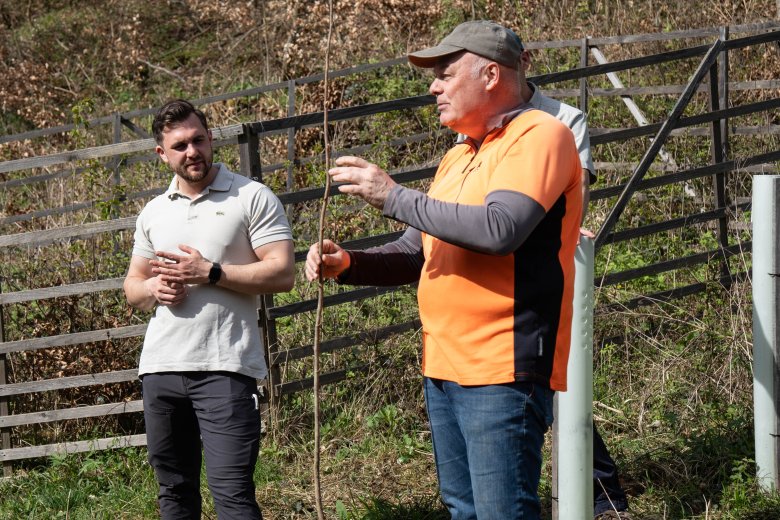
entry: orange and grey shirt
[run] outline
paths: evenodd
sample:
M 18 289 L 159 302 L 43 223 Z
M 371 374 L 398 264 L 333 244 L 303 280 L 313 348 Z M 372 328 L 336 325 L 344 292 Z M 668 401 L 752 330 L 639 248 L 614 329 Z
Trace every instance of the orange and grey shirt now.
M 571 130 L 547 113 L 524 105 L 509 122 L 489 133 L 478 148 L 471 140 L 454 147 L 443 158 L 428 194 L 401 187 L 394 188 L 384 205 L 384 214 L 412 226 L 397 242 L 364 251 L 351 251 L 352 261 L 349 271 L 340 277 L 342 281 L 355 284 L 389 285 L 409 282 L 419 278 L 418 299 L 424 339 L 423 375 L 467 385 L 501 384 L 516 381 L 536 382 L 556 390 L 565 390 L 572 309 L 574 270 L 574 252 L 578 238 L 581 210 L 581 166 Z

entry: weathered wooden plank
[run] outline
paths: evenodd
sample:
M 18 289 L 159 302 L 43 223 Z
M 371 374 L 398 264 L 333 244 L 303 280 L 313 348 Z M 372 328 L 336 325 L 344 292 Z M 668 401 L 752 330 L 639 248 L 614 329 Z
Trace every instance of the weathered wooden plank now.
M 146 446 L 146 435 L 144 434 L 126 436 L 62 443 L 0 450 L 0 461 L 8 461 L 19 460 L 50 456 L 56 454 L 70 454 L 120 448 Z
M 433 104 L 436 99 L 430 95 L 422 95 L 392 100 L 332 110 L 328 114 L 329 122 L 333 122 L 357 118 L 375 114 L 384 113 L 389 111 L 416 108 Z M 299 128 L 318 125 L 322 124 L 324 115 L 322 111 L 252 123 L 248 123 L 257 134 L 263 134 L 273 131 L 285 130 L 289 128 Z
M 362 300 L 368 298 L 396 291 L 405 286 L 392 286 L 388 287 L 370 287 L 347 291 L 324 297 L 324 306 L 327 307 L 344 303 Z M 270 308 L 267 313 L 269 319 L 277 319 L 281 317 L 294 315 L 310 311 L 315 310 L 317 306 L 317 299 L 310 299 L 282 306 Z
M 631 310 L 643 306 L 667 302 L 687 296 L 701 293 L 712 287 L 716 283 L 726 286 L 747 280 L 749 273 L 743 272 L 738 273 L 734 273 L 726 277 L 722 277 L 715 281 L 695 283 L 685 286 L 641 296 L 625 302 L 618 302 L 602 306 L 598 306 L 595 310 L 597 314 L 604 315 L 610 312 L 617 312 Z
M 51 379 L 0 385 L 0 396 L 10 396 L 71 388 L 133 381 L 138 379 L 138 369 L 130 369 L 126 370 L 100 373 Z
M 366 72 L 380 68 L 385 68 L 407 63 L 407 57 L 400 57 L 372 64 L 364 64 L 352 67 L 329 72 L 329 77 L 332 78 L 341 77 Z M 296 79 L 296 84 L 301 85 L 317 82 L 324 80 L 324 72 Z
M 50 180 L 69 177 L 80 174 L 88 169 L 82 167 L 76 168 L 68 168 L 43 174 L 23 177 L 0 182 L 0 189 L 4 189 L 27 185 L 39 182 L 45 182 Z M 124 163 L 126 167 L 140 162 L 148 162 L 159 158 L 155 152 L 151 154 L 137 155 L 125 159 Z M 107 160 L 101 165 L 108 167 Z
M 317 187 L 313 188 L 308 188 L 292 192 L 278 194 L 280 201 L 285 205 L 298 203 L 321 199 L 324 193 L 324 187 Z M 436 173 L 437 166 L 422 166 L 424 167 L 410 169 L 396 172 L 389 174 L 397 183 L 405 183 L 430 178 Z M 338 190 L 339 183 L 331 186 L 329 194 L 333 196 L 342 195 Z
M 102 221 L 74 226 L 0 236 L 0 248 L 13 246 L 34 245 L 38 246 L 58 240 L 74 238 L 79 238 L 107 232 L 134 229 L 137 216 L 124 218 Z
M 138 126 L 132 121 L 120 115 L 120 120 L 121 124 L 130 130 L 136 135 L 142 139 L 153 138 L 151 134 L 144 129 Z
M 451 135 L 454 139 L 455 134 L 449 129 L 444 128 L 436 132 L 429 132 L 414 134 L 410 136 L 394 139 L 389 141 L 358 146 L 332 152 L 334 156 L 355 155 L 360 155 L 369 151 L 375 150 L 377 146 L 381 146 L 398 147 L 406 144 L 419 142 L 432 139 L 442 135 Z M 297 164 L 304 165 L 314 162 L 324 162 L 324 153 L 320 153 L 312 156 L 302 157 L 297 159 Z M 288 164 L 280 162 L 263 166 L 261 170 L 263 173 L 276 171 L 287 168 Z
M 108 279 L 44 288 L 36 289 L 0 294 L 0 305 L 12 303 L 18 303 L 67 296 L 92 293 L 118 289 L 122 288 L 124 280 L 122 277 Z
M 35 211 L 22 214 L 17 214 L 6 217 L 0 218 L 0 226 L 29 221 L 40 218 L 72 213 L 85 209 L 93 208 L 97 202 L 90 201 L 86 201 L 48 209 Z
M 676 131 L 682 128 L 709 123 L 716 120 L 727 119 L 750 114 L 780 108 L 780 97 L 763 101 L 747 104 L 688 117 L 680 118 L 675 127 Z M 598 145 L 610 142 L 622 141 L 632 138 L 652 135 L 659 131 L 662 123 L 653 123 L 646 126 L 619 130 L 595 129 L 591 131 L 591 145 Z
M 373 330 L 365 331 L 358 334 L 336 338 L 321 343 L 320 348 L 320 353 L 325 353 L 360 344 L 367 343 L 373 343 L 400 333 L 419 329 L 421 325 L 420 319 L 393 325 Z M 280 351 L 274 352 L 271 357 L 270 363 L 273 365 L 283 364 L 293 360 L 305 358 L 313 355 L 313 345 L 307 345 L 301 347 Z
M 154 150 L 156 144 L 154 139 L 142 139 L 122 143 L 99 146 L 46 155 L 0 162 L 0 173 L 6 173 L 20 170 L 45 167 L 75 161 L 113 157 L 119 155 Z M 238 136 L 242 130 L 242 125 L 236 124 L 212 129 L 214 139 L 225 139 Z
M 371 365 L 367 364 L 320 375 L 319 382 L 321 386 L 334 383 L 348 378 L 353 374 L 367 372 Z M 280 384 L 276 386 L 275 392 L 279 395 L 284 395 L 304 390 L 313 387 L 313 378 L 308 378 Z
M 654 65 L 691 58 L 703 55 L 709 50 L 710 45 L 702 45 L 693 47 L 634 58 L 612 62 L 608 64 L 591 66 L 552 73 L 542 74 L 530 77 L 530 80 L 539 85 L 544 85 L 557 82 L 576 79 L 637 68 L 650 65 Z
M 750 250 L 752 244 L 748 242 L 742 243 L 670 260 L 664 261 L 641 267 L 608 274 L 600 278 L 595 279 L 594 283 L 596 287 L 602 287 L 634 280 L 646 276 L 650 276 L 683 268 L 706 263 L 716 258 L 726 258 L 740 254 L 746 250 Z
M 637 190 L 654 188 L 674 184 L 728 171 L 742 170 L 751 166 L 767 164 L 780 160 L 780 150 L 759 155 L 691 169 L 660 176 L 644 179 L 637 184 Z M 625 188 L 626 184 L 621 184 L 599 189 L 591 191 L 591 200 L 598 200 L 618 195 Z
M 96 202 L 87 201 L 50 209 L 35 211 L 29 213 L 13 215 L 5 218 L 0 218 L 0 225 L 6 225 L 34 220 L 38 218 L 42 218 L 72 213 L 83 209 L 87 209 L 94 206 Z M 152 197 L 164 192 L 166 188 L 159 188 L 137 192 L 126 194 L 121 201 L 129 201 L 148 197 Z M 106 202 L 110 199 L 104 199 L 99 202 Z
M 155 147 L 154 139 L 144 139 L 116 144 L 99 146 L 46 155 L 8 161 L 0 163 L 0 173 L 5 173 L 25 169 L 39 168 L 81 160 L 94 159 L 151 150 Z
M 76 175 L 82 173 L 86 168 L 80 167 L 75 169 L 71 168 L 49 172 L 38 175 L 12 179 L 0 182 L 0 190 L 13 188 L 18 186 L 22 186 L 37 182 L 44 182 L 60 178 L 64 178 Z
M 717 208 L 713 210 L 694 214 L 669 220 L 638 227 L 615 232 L 607 236 L 605 244 L 614 243 L 629 240 L 662 232 L 698 224 L 709 222 L 725 216 L 734 210 L 743 211 L 749 210 L 751 206 L 750 201 L 733 206 Z
M 346 249 L 357 250 L 365 249 L 387 243 L 397 239 L 403 234 L 403 230 L 402 231 L 394 232 L 371 236 L 343 242 L 339 244 Z M 295 263 L 304 261 L 309 249 L 295 252 Z
M 73 345 L 141 336 L 145 334 L 147 324 L 135 325 L 113 328 L 43 337 L 12 341 L 0 343 L 0 354 L 37 350 L 45 348 L 70 346 Z
M 45 411 L 5 416 L 0 416 L 0 428 L 4 428 L 83 418 L 102 417 L 109 415 L 138 412 L 143 411 L 143 400 L 134 400 L 115 403 Z

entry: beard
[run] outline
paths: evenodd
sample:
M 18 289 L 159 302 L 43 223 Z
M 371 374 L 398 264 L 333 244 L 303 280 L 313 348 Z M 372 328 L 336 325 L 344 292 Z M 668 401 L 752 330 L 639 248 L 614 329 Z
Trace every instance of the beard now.
M 191 163 L 188 165 L 182 165 L 174 169 L 174 173 L 186 181 L 196 183 L 202 181 L 209 173 L 214 163 L 209 159 L 204 158 L 199 161 Z M 204 165 L 202 169 L 192 171 L 188 170 L 188 167 L 194 164 Z

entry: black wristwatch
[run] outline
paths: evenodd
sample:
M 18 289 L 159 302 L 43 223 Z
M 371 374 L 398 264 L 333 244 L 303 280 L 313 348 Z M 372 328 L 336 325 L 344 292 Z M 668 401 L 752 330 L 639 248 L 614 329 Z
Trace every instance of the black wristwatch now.
M 217 283 L 220 279 L 222 275 L 222 269 L 219 263 L 215 262 L 214 261 L 208 275 L 209 284 L 213 285 Z

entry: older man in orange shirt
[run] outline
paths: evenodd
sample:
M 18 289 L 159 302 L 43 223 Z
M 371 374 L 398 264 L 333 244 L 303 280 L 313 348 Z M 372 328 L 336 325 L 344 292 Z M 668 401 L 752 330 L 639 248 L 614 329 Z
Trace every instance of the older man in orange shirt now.
M 541 468 L 541 448 L 545 432 L 552 421 L 553 392 L 565 390 L 571 323 L 575 251 L 582 211 L 581 166 L 572 133 L 562 122 L 528 103 L 520 39 L 512 31 L 489 21 L 462 23 L 437 46 L 408 55 L 414 65 L 433 69 L 435 76 L 429 91 L 435 95 L 441 123 L 468 138 L 445 154 L 428 194 L 397 185 L 382 169 L 357 157 L 342 157 L 329 173 L 343 192 L 359 196 L 388 216 L 411 226 L 398 241 L 365 251 L 347 251 L 330 241 L 324 241 L 322 255 L 315 244 L 307 256 L 306 273 L 310 281 L 321 275 L 352 284 L 391 285 L 419 280 L 418 297 L 424 339 L 423 364 L 424 387 L 442 498 L 454 519 L 500 520 L 538 518 L 541 510 L 537 491 Z

